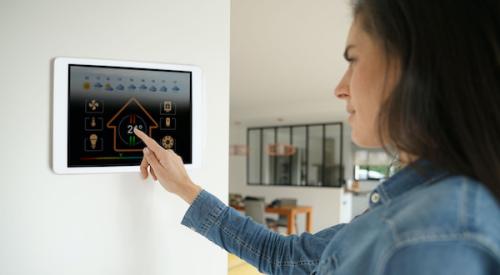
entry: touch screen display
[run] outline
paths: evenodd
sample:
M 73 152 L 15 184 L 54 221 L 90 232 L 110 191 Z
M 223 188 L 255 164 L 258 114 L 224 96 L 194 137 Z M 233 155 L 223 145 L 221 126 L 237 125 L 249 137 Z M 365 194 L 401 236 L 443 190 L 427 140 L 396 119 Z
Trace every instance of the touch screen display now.
M 167 149 L 172 149 L 183 158 L 184 163 L 191 164 L 192 160 L 192 135 L 191 88 L 192 76 L 191 72 L 80 65 L 69 65 L 68 156 L 68 167 L 94 167 L 139 165 L 143 155 L 142 150 L 146 145 L 133 133 L 134 126 L 143 131 L 153 138 L 162 146 Z

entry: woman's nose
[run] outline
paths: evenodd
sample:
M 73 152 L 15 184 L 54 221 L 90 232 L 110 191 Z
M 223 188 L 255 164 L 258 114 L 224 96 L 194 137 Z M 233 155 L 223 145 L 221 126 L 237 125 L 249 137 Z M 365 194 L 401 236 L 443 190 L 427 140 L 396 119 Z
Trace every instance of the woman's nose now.
M 342 99 L 347 99 L 348 95 L 348 91 L 347 86 L 343 86 L 339 84 L 335 89 L 335 91 L 334 93 L 337 98 Z
M 347 99 L 349 96 L 349 87 L 347 79 L 347 72 L 346 72 L 339 83 L 337 85 L 334 92 L 335 96 L 340 99 Z

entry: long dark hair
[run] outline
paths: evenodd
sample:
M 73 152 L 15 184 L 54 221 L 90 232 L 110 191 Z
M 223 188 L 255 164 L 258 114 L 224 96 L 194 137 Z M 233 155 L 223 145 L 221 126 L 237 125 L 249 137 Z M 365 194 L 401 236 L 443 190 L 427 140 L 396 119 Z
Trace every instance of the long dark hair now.
M 392 148 L 430 161 L 434 164 L 451 172 L 468 176 L 481 182 L 500 200 L 500 0 L 467 1 L 463 0 L 439 0 L 433 1 L 411 0 L 354 0 L 353 5 L 354 16 L 362 21 L 364 29 L 377 41 L 381 43 L 389 56 L 395 56 L 399 60 L 401 70 L 400 79 L 395 88 L 382 106 L 379 115 L 379 132 L 384 144 L 390 144 Z

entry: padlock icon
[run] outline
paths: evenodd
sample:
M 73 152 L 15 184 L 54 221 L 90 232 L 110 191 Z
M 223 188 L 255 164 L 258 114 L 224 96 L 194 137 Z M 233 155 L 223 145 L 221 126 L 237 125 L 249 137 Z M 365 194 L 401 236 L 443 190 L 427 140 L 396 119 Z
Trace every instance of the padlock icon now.
M 163 107 L 164 111 L 164 112 L 168 113 L 172 111 L 172 102 L 170 101 L 164 101 Z

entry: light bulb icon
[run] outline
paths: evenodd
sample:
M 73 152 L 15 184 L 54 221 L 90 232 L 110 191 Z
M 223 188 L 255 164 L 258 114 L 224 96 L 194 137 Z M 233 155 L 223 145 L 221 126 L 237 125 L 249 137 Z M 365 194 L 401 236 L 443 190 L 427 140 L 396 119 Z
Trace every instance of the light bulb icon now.
M 94 128 L 96 127 L 96 122 L 95 117 L 92 117 L 91 120 L 91 127 Z
M 92 150 L 95 150 L 96 148 L 98 137 L 96 134 L 91 134 L 89 137 L 89 138 L 91 145 Z
M 171 118 L 167 117 L 166 119 L 165 117 L 165 125 L 168 129 L 170 127 L 171 123 Z

